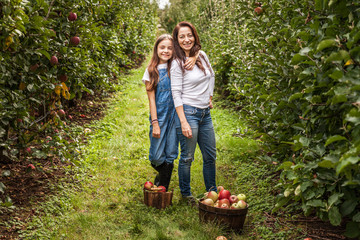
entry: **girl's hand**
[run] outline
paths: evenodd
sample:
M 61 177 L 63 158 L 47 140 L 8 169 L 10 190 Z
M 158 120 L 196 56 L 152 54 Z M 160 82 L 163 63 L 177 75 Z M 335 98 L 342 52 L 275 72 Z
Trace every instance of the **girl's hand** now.
M 181 124 L 182 132 L 184 136 L 188 138 L 192 138 L 192 131 L 190 125 L 187 123 L 189 122 L 185 122 Z
M 184 65 L 185 69 L 188 70 L 192 70 L 194 68 L 196 61 L 197 57 L 195 56 L 193 57 L 189 57 L 186 61 Z
M 160 135 L 161 131 L 158 123 L 157 122 L 153 124 L 153 129 L 152 136 L 155 138 L 160 138 Z

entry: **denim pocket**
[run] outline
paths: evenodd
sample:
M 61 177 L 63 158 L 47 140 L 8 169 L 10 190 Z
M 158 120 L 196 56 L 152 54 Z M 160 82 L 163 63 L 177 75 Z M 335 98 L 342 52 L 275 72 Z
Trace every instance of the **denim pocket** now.
M 184 110 L 184 113 L 187 115 L 195 115 L 197 111 L 195 107 L 194 107 L 187 105 L 184 104 L 183 106 Z

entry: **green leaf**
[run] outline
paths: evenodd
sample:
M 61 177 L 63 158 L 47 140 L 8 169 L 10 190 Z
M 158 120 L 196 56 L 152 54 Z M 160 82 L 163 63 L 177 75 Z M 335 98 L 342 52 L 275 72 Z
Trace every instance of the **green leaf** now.
M 297 93 L 296 93 L 290 96 L 288 100 L 288 102 L 292 102 L 294 100 L 302 97 L 303 95 L 303 93 L 299 92 Z
M 337 70 L 335 71 L 328 76 L 335 80 L 337 80 L 343 77 L 343 72 L 339 70 Z
M 305 56 L 303 56 L 298 53 L 299 54 L 295 54 L 292 59 L 291 62 L 291 64 L 295 65 L 307 59 L 307 57 Z
M 359 212 L 353 216 L 352 220 L 355 222 L 360 222 L 360 212 Z
M 306 205 L 313 207 L 324 207 L 324 202 L 323 204 L 322 200 L 316 199 L 315 200 L 311 200 L 306 203 Z
M 352 222 L 348 222 L 350 223 L 347 223 L 346 227 L 345 236 L 346 236 L 353 239 L 358 238 L 360 235 L 360 223 Z
M 342 204 L 340 209 L 343 216 L 346 216 L 352 213 L 356 207 L 357 205 L 357 200 L 355 199 L 350 199 L 348 200 L 347 200 Z
M 341 222 L 342 218 L 341 213 L 340 215 L 339 209 L 335 206 L 331 208 L 330 209 L 328 215 L 329 215 L 329 219 L 331 224 L 335 226 L 339 226 Z
M 49 61 L 51 58 L 50 54 L 46 51 L 44 50 L 40 50 L 42 49 L 38 50 L 37 51 L 43 55 L 48 58 Z
M 328 202 L 329 207 L 333 207 L 331 206 L 333 205 L 337 202 L 338 202 L 340 198 L 344 195 L 343 193 L 339 194 L 341 193 L 335 193 L 333 194 L 329 197 Z
M 334 61 L 342 61 L 342 60 L 346 61 L 350 59 L 350 55 L 349 52 L 348 52 L 344 50 L 339 50 L 341 51 L 331 53 L 331 55 L 324 61 L 327 63 Z
M 327 48 L 332 47 L 336 45 L 336 40 L 334 39 L 327 39 L 322 41 L 318 44 L 317 49 L 317 51 L 320 51 Z
M 340 95 L 335 95 L 332 99 L 331 103 L 332 105 L 340 103 L 345 102 L 348 100 L 346 95 L 342 95 L 344 94 Z
M 319 168 L 320 167 L 327 168 L 334 168 L 335 165 L 332 161 L 328 160 L 324 160 L 318 163 Z
M 338 141 L 348 140 L 344 137 L 339 135 L 333 135 L 335 136 L 330 136 L 332 137 L 328 138 L 325 144 L 325 146 L 327 146 L 332 143 Z
M 358 163 L 357 162 L 360 160 L 360 157 L 355 156 L 351 156 L 351 157 L 346 158 L 340 161 L 340 163 L 337 167 L 336 170 L 336 174 L 338 175 L 343 172 L 346 167 L 350 165 L 354 165 Z

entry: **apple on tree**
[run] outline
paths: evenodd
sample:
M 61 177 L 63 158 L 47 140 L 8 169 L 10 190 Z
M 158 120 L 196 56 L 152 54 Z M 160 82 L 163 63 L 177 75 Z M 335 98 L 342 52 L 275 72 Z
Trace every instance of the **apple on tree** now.
M 77 14 L 72 12 L 70 12 L 68 16 L 68 20 L 71 21 L 75 21 L 77 18 Z

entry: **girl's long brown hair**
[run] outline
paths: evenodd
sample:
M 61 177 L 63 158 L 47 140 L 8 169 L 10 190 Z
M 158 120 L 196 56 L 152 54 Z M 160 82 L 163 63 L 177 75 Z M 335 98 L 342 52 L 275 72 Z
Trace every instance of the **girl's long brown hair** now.
M 150 79 L 150 83 L 147 87 L 146 90 L 149 91 L 155 90 L 157 85 L 159 81 L 159 73 L 157 67 L 160 61 L 160 60 L 157 53 L 157 49 L 160 42 L 167 39 L 173 42 L 173 40 L 170 34 L 162 34 L 162 35 L 158 37 L 155 43 L 153 50 L 153 54 L 147 69 L 148 69 Z M 168 67 L 167 65 L 168 75 L 170 76 L 169 72 L 170 72 L 172 57 L 168 61 Z
M 174 49 L 175 57 L 181 66 L 183 72 L 185 71 L 184 64 L 186 60 L 186 55 L 182 48 L 181 48 L 179 43 L 178 40 L 178 34 L 181 27 L 188 27 L 190 28 L 195 39 L 195 41 L 194 45 L 191 49 L 190 52 L 189 57 L 193 57 L 194 56 L 201 50 L 201 46 L 199 37 L 195 27 L 189 22 L 183 21 L 176 25 L 173 31 L 173 35 Z M 210 71 L 211 71 L 210 65 L 203 55 L 200 52 L 200 54 L 196 61 L 196 64 L 204 73 L 206 75 L 205 69 L 200 60 L 200 56 L 204 60 L 206 64 Z

